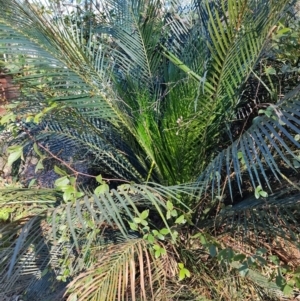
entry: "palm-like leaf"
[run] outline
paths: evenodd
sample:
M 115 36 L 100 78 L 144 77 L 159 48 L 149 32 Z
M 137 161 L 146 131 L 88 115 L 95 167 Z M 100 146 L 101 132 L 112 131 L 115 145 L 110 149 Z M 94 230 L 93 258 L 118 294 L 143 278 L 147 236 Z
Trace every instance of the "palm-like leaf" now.
M 167 274 L 171 271 L 166 271 L 164 261 L 168 261 L 166 257 L 158 260 L 153 260 L 153 255 L 147 250 L 147 246 L 144 240 L 140 239 L 136 239 L 120 244 L 116 253 L 114 244 L 98 251 L 98 256 L 101 261 L 90 270 L 82 274 L 68 285 L 75 292 L 68 298 L 72 300 L 73 295 L 77 295 L 78 300 L 112 300 L 116 298 L 122 300 L 130 289 L 133 300 L 135 295 L 139 295 L 139 300 L 148 300 L 152 298 L 157 298 L 161 300 L 167 300 L 166 292 L 162 290 L 157 291 L 157 285 L 162 288 L 167 279 Z M 139 270 L 136 269 L 135 262 L 139 262 Z M 172 267 L 176 272 L 176 264 Z M 149 287 L 147 283 L 151 283 Z
M 277 179 L 279 175 L 282 175 L 274 157 L 279 157 L 289 167 L 294 168 L 299 160 L 298 155 L 298 149 L 300 145 L 294 137 L 300 133 L 299 126 L 299 104 L 295 97 L 299 90 L 299 86 L 290 93 L 288 99 L 283 100 L 276 105 L 271 105 L 267 111 L 266 115 L 257 117 L 253 122 L 253 124 L 244 134 L 229 147 L 218 155 L 210 164 L 200 178 L 201 184 L 204 182 L 207 188 L 208 183 L 212 183 L 212 194 L 216 186 L 221 197 L 221 183 L 220 181 L 223 165 L 225 170 L 231 196 L 232 196 L 232 188 L 230 183 L 232 178 L 236 178 L 239 190 L 241 191 L 242 171 L 246 169 L 249 174 L 253 187 L 263 186 L 260 177 L 264 179 L 270 189 L 269 179 L 265 172 L 266 167 L 270 169 Z
M 140 273 L 145 272 L 149 277 L 147 281 L 161 283 L 151 290 L 152 294 L 159 293 L 158 289 L 165 282 L 160 278 L 166 267 L 163 263 L 166 259 L 162 257 L 162 262 L 154 261 L 154 256 L 144 240 L 139 237 L 139 233 L 128 230 L 128 223 L 141 214 L 138 208 L 148 208 L 159 212 L 162 218 L 148 221 L 159 228 L 159 222 L 169 229 L 169 225 L 164 217 L 165 198 L 180 202 L 174 194 L 184 190 L 188 194 L 192 191 L 184 187 L 177 187 L 166 189 L 162 187 L 152 187 L 140 185 L 134 186 L 127 184 L 115 190 L 107 191 L 102 194 L 78 199 L 73 205 L 69 202 L 55 205 L 55 201 L 50 196 L 51 190 L 42 191 L 38 190 L 35 196 L 31 190 L 22 190 L 22 196 L 28 195 L 28 211 L 25 219 L 16 218 L 16 222 L 2 228 L 2 249 L 0 253 L 3 281 L 3 296 L 8 295 L 13 289 L 18 281 L 22 281 L 19 290 L 27 286 L 31 287 L 32 276 L 39 278 L 42 272 L 46 278 L 47 266 L 54 272 L 53 277 L 73 277 L 77 275 L 88 266 L 94 274 L 94 265 L 101 260 L 101 266 L 107 270 L 107 276 L 103 276 L 100 287 L 95 290 L 95 296 L 102 293 L 104 288 L 107 289 L 107 281 L 117 274 L 121 277 L 119 269 L 123 270 L 123 277 L 128 271 L 129 282 L 120 283 L 117 279 L 118 286 L 110 291 L 108 300 L 113 296 L 121 296 L 124 292 L 135 294 L 135 290 L 128 291 L 128 285 L 134 289 L 135 269 Z M 7 201 L 2 203 L 8 206 L 24 202 L 15 198 L 5 197 L 8 193 L 4 190 L 3 195 Z M 112 250 L 119 243 L 120 253 L 106 257 L 107 248 Z M 142 298 L 146 299 L 145 295 L 146 280 L 141 277 Z M 113 257 L 118 264 L 114 268 L 109 267 Z M 78 286 L 82 285 L 83 280 L 81 275 L 78 279 Z M 130 257 L 130 270 L 126 269 L 128 257 Z M 64 276 L 66 271 L 61 269 L 62 262 L 65 270 L 67 264 L 68 275 Z M 147 268 L 144 272 L 145 260 L 147 260 Z M 36 207 L 31 206 L 33 202 L 39 205 Z M 136 254 L 140 260 L 134 261 Z M 44 199 L 43 195 L 48 196 L 49 200 Z M 50 287 L 45 284 L 45 291 Z M 39 239 L 41 234 L 45 240 Z M 98 255 L 103 252 L 103 258 Z M 119 261 L 123 262 L 124 266 L 120 265 Z M 168 267 L 174 271 L 175 267 Z M 15 191 L 16 197 L 20 195 Z M 11 238 L 16 235 L 16 239 Z
M 77 161 L 86 162 L 88 159 L 91 163 L 87 165 L 90 169 L 94 169 L 94 173 L 96 172 L 109 175 L 112 177 L 122 180 L 130 179 L 137 181 L 142 181 L 145 174 L 144 166 L 140 164 L 143 160 L 139 160 L 129 147 L 122 140 L 114 128 L 107 122 L 97 119 L 86 118 L 83 120 L 81 115 L 75 112 L 64 114 L 64 120 L 57 122 L 46 118 L 39 125 L 29 124 L 23 126 L 28 135 L 20 135 L 19 142 L 23 141 L 26 153 L 32 148 L 33 142 L 39 143 L 45 146 L 50 151 L 66 162 L 70 162 L 71 158 L 75 157 Z M 32 137 L 28 142 L 28 136 Z M 59 118 L 63 119 L 63 115 Z M 61 141 L 64 141 L 62 145 Z

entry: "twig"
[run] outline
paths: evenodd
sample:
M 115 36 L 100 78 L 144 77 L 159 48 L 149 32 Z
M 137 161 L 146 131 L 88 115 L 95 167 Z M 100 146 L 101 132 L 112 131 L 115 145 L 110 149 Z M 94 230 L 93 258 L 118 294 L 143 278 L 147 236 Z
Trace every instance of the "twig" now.
M 27 134 L 31 140 L 32 140 L 41 148 L 48 153 L 51 157 L 55 159 L 61 163 L 74 173 L 74 174 L 76 178 L 80 175 L 92 178 L 96 178 L 97 176 L 92 175 L 84 173 L 78 171 L 72 167 L 66 162 L 54 154 L 46 147 L 41 144 L 42 143 L 37 142 L 35 138 L 24 128 L 23 129 Z M 122 179 L 117 179 L 103 178 L 102 176 L 102 179 L 109 182 L 111 181 L 115 181 L 127 183 L 131 183 L 130 181 Z

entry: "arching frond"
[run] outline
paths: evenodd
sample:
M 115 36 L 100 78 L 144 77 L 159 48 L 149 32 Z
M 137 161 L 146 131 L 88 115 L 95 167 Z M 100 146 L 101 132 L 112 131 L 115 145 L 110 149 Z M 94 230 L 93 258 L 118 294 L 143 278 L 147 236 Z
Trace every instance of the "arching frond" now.
M 107 281 L 111 280 L 116 273 L 121 277 L 120 273 L 130 273 L 130 282 L 119 282 L 117 292 L 120 296 L 128 289 L 133 294 L 135 265 L 138 264 L 137 273 L 149 273 L 146 286 L 146 278 L 140 277 L 141 285 L 140 289 L 144 299 L 147 285 L 163 282 L 161 276 L 166 272 L 163 263 L 168 258 L 164 257 L 156 259 L 146 241 L 141 238 L 141 233 L 130 230 L 129 224 L 146 208 L 150 210 L 148 222 L 150 226 L 159 228 L 163 226 L 169 229 L 169 222 L 165 219 L 166 199 L 176 202 L 182 202 L 177 196 L 184 191 L 187 196 L 192 193 L 192 189 L 184 186 L 171 187 L 123 184 L 116 190 L 105 191 L 98 195 L 88 195 L 73 202 L 64 203 L 61 198 L 53 200 L 47 200 L 53 190 L 42 191 L 38 189 L 35 198 L 30 198 L 33 194 L 32 190 L 22 190 L 23 197 L 28 194 L 28 199 L 26 212 L 21 219 L 13 214 L 14 221 L 1 228 L 2 246 L 0 253 L 0 259 L 3 283 L 4 294 L 8 294 L 19 280 L 25 287 L 29 286 L 30 281 L 45 281 L 44 277 L 48 270 L 55 277 L 74 277 L 78 275 L 88 267 L 92 273 L 100 271 L 95 269 L 101 253 L 107 260 L 101 260 L 100 266 L 106 267 L 114 257 L 117 263 L 121 260 L 122 265 L 116 264 L 114 268 L 110 268 L 99 277 L 103 279 L 102 285 L 107 288 Z M 8 197 L 5 202 L 6 206 L 23 203 L 17 198 L 12 199 Z M 121 253 L 108 255 L 107 250 L 115 250 L 117 244 Z M 101 290 L 96 289 L 95 294 L 101 294 Z M 150 293 L 164 293 L 151 290 Z M 80 280 L 77 285 L 83 285 Z M 125 272 L 127 264 L 129 269 Z M 113 289 L 111 293 L 117 294 Z M 46 283 L 44 289 L 48 289 Z M 5 197 L 5 189 L 3 193 Z M 126 260 L 130 259 L 130 263 Z
M 154 52 L 160 41 L 161 33 L 161 22 L 158 17 L 162 5 L 162 1 L 156 0 L 148 2 L 141 0 L 133 1 L 105 1 L 106 10 L 111 12 L 108 16 L 108 24 L 104 27 L 99 26 L 97 32 L 107 31 L 112 37 L 118 48 L 113 52 L 116 60 L 116 67 L 123 78 L 130 76 L 139 87 L 144 87 L 153 88 L 154 78 L 157 74 L 157 69 L 159 68 L 160 56 L 160 52 Z
M 188 76 L 199 83 L 194 86 L 190 85 L 185 95 L 190 95 L 191 91 L 194 93 L 190 101 L 181 96 L 181 101 L 169 102 L 171 108 L 166 111 L 182 112 L 182 121 L 178 113 L 177 120 L 182 123 L 177 127 L 173 125 L 174 131 L 169 130 L 166 135 L 169 143 L 182 139 L 187 147 L 183 150 L 188 154 L 190 164 L 186 162 L 189 170 L 197 173 L 197 168 L 191 166 L 198 166 L 199 175 L 216 154 L 219 148 L 223 148 L 230 143 L 230 136 L 226 142 L 227 129 L 235 115 L 240 99 L 240 90 L 254 68 L 259 58 L 267 48 L 274 26 L 287 6 L 288 1 L 277 2 L 275 7 L 271 2 L 239 1 L 233 1 L 204 1 L 195 3 L 199 13 L 199 23 L 196 27 L 198 31 L 195 38 L 201 46 L 190 50 L 189 55 L 196 57 L 200 65 L 194 69 L 189 60 L 180 55 L 174 56 L 170 51 L 164 50 L 165 56 Z M 228 160 L 225 156 L 221 159 L 219 155 L 218 160 Z M 180 93 L 176 87 L 173 93 Z M 170 123 L 174 115 L 166 122 Z M 186 128 L 190 134 L 187 138 Z M 201 178 L 204 182 L 208 179 Z M 177 150 L 181 149 L 177 144 Z M 217 168 L 214 173 L 219 172 Z M 183 130 L 183 135 L 179 134 Z
M 300 133 L 299 124 L 299 104 L 297 97 L 299 86 L 295 90 L 291 91 L 287 98 L 283 100 L 276 105 L 270 105 L 262 116 L 256 117 L 253 121 L 253 125 L 238 139 L 229 147 L 218 155 L 207 167 L 199 179 L 205 186 L 206 190 L 209 184 L 213 195 L 217 189 L 217 195 L 221 196 L 222 185 L 221 180 L 221 176 L 225 174 L 231 195 L 232 197 L 232 190 L 231 182 L 234 178 L 241 193 L 242 173 L 248 172 L 252 187 L 263 186 L 262 178 L 271 190 L 269 179 L 265 172 L 268 167 L 278 180 L 282 174 L 278 165 L 278 159 L 283 161 L 285 165 L 292 168 L 297 167 L 298 157 L 298 149 L 300 145 L 295 137 Z
M 36 16 L 29 17 L 21 8 L 20 4 L 13 5 L 10 1 L 3 3 L 3 9 L 7 11 L 6 18 L 2 14 L 0 21 L 0 37 L 1 53 L 9 53 L 7 67 L 13 64 L 14 72 L 17 73 L 22 72 L 22 81 L 26 83 L 26 91 L 22 92 L 30 99 L 32 105 L 35 106 L 36 91 L 42 91 L 48 100 L 67 103 L 73 106 L 80 105 L 81 108 L 84 105 L 87 114 L 92 114 L 104 119 L 117 120 L 117 114 L 112 107 L 111 98 L 106 97 L 105 87 L 109 87 L 106 76 L 104 79 L 100 74 L 95 72 L 90 65 L 83 66 L 79 64 L 77 54 L 80 49 L 67 51 L 69 57 L 64 55 L 64 46 L 55 45 L 53 39 L 51 42 L 44 31 L 45 29 L 40 20 L 36 20 Z M 92 81 L 88 78 L 84 78 L 81 73 L 89 67 L 91 72 L 96 74 Z M 21 24 L 24 26 L 15 28 L 14 24 Z M 19 9 L 18 13 L 11 13 L 12 10 Z M 59 39 L 57 34 L 54 39 Z M 64 45 L 68 47 L 71 45 Z
M 93 174 L 105 174 L 114 178 L 125 179 L 140 182 L 146 177 L 146 172 L 144 168 L 142 158 L 138 158 L 131 148 L 122 141 L 122 137 L 110 123 L 97 119 L 83 119 L 80 115 L 75 112 L 71 112 L 67 114 L 60 113 L 60 122 L 45 118 L 39 125 L 29 124 L 24 124 L 23 129 L 27 131 L 27 135 L 21 134 L 20 138 L 16 138 L 13 142 L 23 142 L 27 154 L 34 143 L 40 144 L 47 148 L 50 152 L 64 161 L 69 162 L 74 161 L 75 157 L 77 162 L 85 162 L 87 168 L 86 172 L 93 170 Z

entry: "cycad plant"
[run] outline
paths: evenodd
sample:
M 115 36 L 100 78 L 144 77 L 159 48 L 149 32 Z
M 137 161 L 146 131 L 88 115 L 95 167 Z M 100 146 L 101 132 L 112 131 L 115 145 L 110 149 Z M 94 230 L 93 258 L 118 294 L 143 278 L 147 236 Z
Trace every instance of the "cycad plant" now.
M 298 274 L 292 270 L 295 264 L 283 269 L 280 263 L 289 263 L 287 248 L 296 254 L 299 236 L 297 169 L 299 165 L 300 105 L 298 98 L 299 86 L 291 83 L 278 87 L 270 78 L 277 71 L 270 65 L 274 60 L 272 38 L 278 31 L 276 25 L 285 18 L 293 3 L 286 0 L 267 1 L 259 0 L 199 0 L 183 5 L 175 1 L 151 0 L 114 0 L 81 2 L 0 0 L 0 51 L 3 73 L 13 78 L 19 92 L 9 101 L 0 123 L 6 127 L 1 136 L 8 138 L 8 164 L 26 161 L 23 177 L 32 179 L 26 188 L 14 184 L 0 190 L 1 212 L 0 276 L 1 299 L 22 295 L 23 300 L 202 300 L 243 300 L 247 298 L 273 300 L 283 291 L 288 296 L 298 284 Z M 260 85 L 266 90 L 264 100 L 257 94 Z M 257 85 L 256 92 L 250 93 L 253 80 Z

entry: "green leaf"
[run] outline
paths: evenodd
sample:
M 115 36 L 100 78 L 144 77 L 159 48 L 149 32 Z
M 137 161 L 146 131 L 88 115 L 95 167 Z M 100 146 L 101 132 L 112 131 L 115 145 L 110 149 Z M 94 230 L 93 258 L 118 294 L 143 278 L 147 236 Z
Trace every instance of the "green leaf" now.
M 278 257 L 275 255 L 270 256 L 268 257 L 270 261 L 271 260 L 275 265 L 279 266 L 280 262 Z
M 62 190 L 64 191 L 63 198 L 65 202 L 70 201 L 68 200 L 72 200 L 74 199 L 74 195 L 76 191 L 76 190 L 73 186 L 69 185 L 68 185 Z
M 276 32 L 277 35 L 283 35 L 292 31 L 290 28 L 286 27 L 285 27 L 281 29 Z
M 35 184 L 36 180 L 37 179 L 33 179 L 29 182 L 28 187 L 29 188 L 30 188 Z
M 185 275 L 188 277 L 192 276 L 191 275 L 189 270 L 188 269 L 184 269 L 185 271 Z
M 168 211 L 172 211 L 174 207 L 171 201 L 168 200 L 166 206 L 167 204 L 167 209 Z
M 276 75 L 276 71 L 273 67 L 269 67 L 265 69 L 266 74 L 269 75 Z
M 160 248 L 160 245 L 157 245 L 157 244 L 153 246 L 153 249 L 156 250 L 160 250 L 161 246 Z
M 37 164 L 35 168 L 35 172 L 36 174 L 38 170 L 43 170 L 44 168 L 43 163 L 43 159 L 40 159 Z
M 203 215 L 206 215 L 210 212 L 211 208 L 212 207 L 208 207 L 203 210 Z
M 131 229 L 131 230 L 136 231 L 138 230 L 138 227 L 136 223 L 134 223 L 128 222 Z
M 62 177 L 56 180 L 54 184 L 57 187 L 62 188 L 68 185 L 70 182 L 67 176 L 63 176 L 65 177 Z
M 273 108 L 272 107 L 268 107 L 266 111 L 265 109 L 265 114 L 268 118 L 272 118 L 271 117 L 273 113 Z
M 98 183 L 103 184 L 102 175 L 99 175 L 95 178 Z
M 209 245 L 209 253 L 211 257 L 215 257 L 217 254 L 217 249 L 215 245 Z
M 180 263 L 178 264 L 179 268 L 179 280 L 183 280 L 186 277 L 190 277 L 190 271 L 187 269 L 186 269 L 182 263 Z
M 0 222 L 1 220 L 3 221 L 7 221 L 9 218 L 10 211 L 8 209 L 4 208 L 5 209 L 0 209 Z
M 300 289 L 300 278 L 298 277 L 296 277 L 294 278 L 295 282 L 295 286 L 299 289 Z
M 287 284 L 286 284 L 283 289 L 283 293 L 287 296 L 291 296 L 293 292 L 293 287 L 292 287 Z
M 16 145 L 18 146 L 13 146 L 9 147 L 7 151 L 8 151 L 9 155 L 7 162 L 8 166 L 12 166 L 13 163 L 17 160 L 22 157 L 23 159 L 23 148 L 24 147 Z
M 179 281 L 183 280 L 186 276 L 184 269 L 180 269 L 179 272 Z
M 143 226 L 147 226 L 148 224 L 149 223 L 145 220 L 141 219 L 141 222 L 140 222 Z
M 255 258 L 252 256 L 251 256 L 246 259 L 248 260 L 246 260 L 248 265 L 250 266 L 254 264 L 255 264 Z
M 243 254 L 238 254 L 234 256 L 233 260 L 236 261 L 242 262 L 240 261 L 242 261 L 247 257 Z
M 174 217 L 176 217 L 178 215 L 177 210 L 173 209 L 171 212 L 171 216 Z
M 259 248 L 256 250 L 256 254 L 258 255 L 262 255 L 267 253 L 269 251 L 265 248 Z
M 9 113 L 4 115 L 0 120 L 0 124 L 3 125 L 6 123 L 13 122 L 16 120 L 16 115 L 11 112 Z
M 202 245 L 205 246 L 206 246 L 208 242 L 205 236 L 201 233 L 200 236 L 200 240 Z
M 153 235 L 152 234 L 148 234 L 147 237 L 148 243 L 149 241 L 152 245 L 154 243 L 155 239 Z
M 155 255 L 154 253 L 155 257 L 155 258 L 159 258 L 161 254 L 160 250 L 155 251 Z
M 263 266 L 266 266 L 267 264 L 267 262 L 263 257 L 259 256 L 255 256 L 256 260 Z
M 231 248 L 227 248 L 222 250 L 218 253 L 218 260 L 222 261 L 227 260 L 225 261 L 230 261 L 230 262 L 235 259 L 234 258 L 235 255 L 232 249 Z
M 281 276 L 280 274 L 276 276 L 276 280 L 275 281 L 277 286 L 281 288 L 285 285 L 286 281 L 285 280 L 283 276 L 282 278 L 282 274 Z
M 159 231 L 162 235 L 166 235 L 169 234 L 170 231 L 168 230 L 170 229 L 164 228 Z
M 262 190 L 261 186 L 257 186 L 255 189 L 255 198 L 258 199 L 260 198 L 260 191 Z
M 153 235 L 156 236 L 160 233 L 158 231 L 154 229 L 155 230 L 152 230 Z
M 35 142 L 33 145 L 33 148 L 36 154 L 40 157 L 44 157 L 44 156 L 38 148 L 37 144 Z
M 161 247 L 160 251 L 161 255 L 166 255 L 166 249 L 163 247 Z
M 263 197 L 268 197 L 268 193 L 264 191 L 260 191 L 259 194 Z
M 142 220 L 139 218 L 136 217 L 133 219 L 136 224 L 140 224 Z
M 84 193 L 79 191 L 76 191 L 75 195 L 74 193 L 75 198 L 80 198 L 84 196 Z
M 161 240 L 164 240 L 165 238 L 163 235 L 159 233 L 156 237 Z
M 41 119 L 45 114 L 43 112 L 39 112 L 41 113 L 36 114 L 33 119 L 33 122 L 37 124 L 39 123 Z
M 108 191 L 109 191 L 109 185 L 105 183 L 106 184 L 99 185 L 94 191 L 94 193 L 98 196 L 101 194 L 103 194 Z
M 240 275 L 243 277 L 246 277 L 249 271 L 249 269 L 247 265 L 245 264 L 243 264 L 238 270 Z
M 149 214 L 149 210 L 145 210 L 140 214 L 140 218 L 144 220 L 148 217 Z
M 74 177 L 69 177 L 70 182 L 70 186 L 71 185 L 75 186 L 76 182 L 76 178 Z
M 62 169 L 55 165 L 54 168 L 54 172 L 59 175 L 63 176 L 67 176 L 68 174 L 67 175 L 66 171 L 62 170 Z
M 180 216 L 175 220 L 175 224 L 184 224 L 186 222 L 185 217 L 186 216 L 182 215 Z
M 155 258 L 157 258 L 161 256 L 161 255 L 165 255 L 166 254 L 166 250 L 162 247 L 158 245 L 154 245 L 153 248 L 155 251 Z

